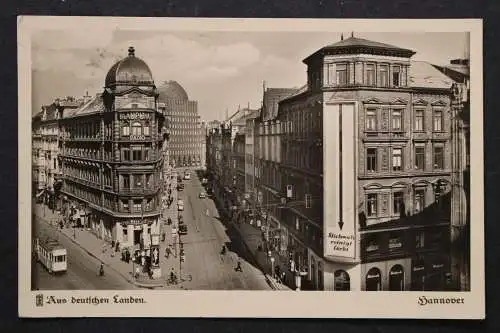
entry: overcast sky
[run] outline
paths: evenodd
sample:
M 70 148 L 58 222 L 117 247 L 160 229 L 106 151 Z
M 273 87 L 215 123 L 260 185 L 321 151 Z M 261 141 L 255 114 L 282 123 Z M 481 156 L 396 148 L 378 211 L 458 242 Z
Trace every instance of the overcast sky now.
M 136 56 L 144 60 L 152 71 L 156 85 L 160 86 L 164 80 L 177 80 L 186 90 L 190 99 L 199 101 L 198 112 L 204 120 L 220 119 L 225 116 L 226 108 L 231 115 L 240 106 L 260 107 L 263 81 L 270 87 L 286 88 L 302 86 L 306 81 L 306 67 L 301 61 L 322 46 L 340 41 L 340 33 L 252 32 L 153 32 L 116 30 L 102 31 L 98 34 L 90 34 L 83 30 L 67 32 L 61 31 L 40 31 L 32 37 L 33 113 L 37 112 L 43 104 L 51 103 L 56 97 L 71 96 L 83 96 L 87 90 L 91 96 L 103 90 L 105 75 L 114 62 L 126 56 L 128 46 L 135 46 Z M 463 56 L 466 38 L 465 33 L 355 33 L 355 36 L 411 49 L 417 52 L 412 59 L 426 61 L 436 64 L 447 64 L 451 59 Z M 344 32 L 344 37 L 349 37 L 351 32 Z

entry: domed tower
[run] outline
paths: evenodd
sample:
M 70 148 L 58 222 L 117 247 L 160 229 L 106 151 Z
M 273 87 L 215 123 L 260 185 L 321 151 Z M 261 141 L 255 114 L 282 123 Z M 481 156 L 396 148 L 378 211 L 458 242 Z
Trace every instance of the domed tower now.
M 162 132 L 164 116 L 157 108 L 157 101 L 158 95 L 150 68 L 144 61 L 135 55 L 135 49 L 131 46 L 128 50 L 128 56 L 115 63 L 108 72 L 105 79 L 105 89 L 103 93 L 103 101 L 105 105 L 104 120 L 104 127 L 108 136 L 104 143 L 104 150 L 112 153 L 113 164 L 109 165 L 114 179 L 113 184 L 113 191 L 116 195 L 115 213 L 112 224 L 115 230 L 116 240 L 125 247 L 133 247 L 154 248 L 155 244 L 152 244 L 160 218 L 161 190 L 163 186 L 163 156 L 161 152 L 163 139 Z
M 204 142 L 204 135 L 199 115 L 196 101 L 190 101 L 186 91 L 178 82 L 170 80 L 163 83 L 158 89 L 159 96 L 158 101 L 162 106 L 163 112 L 167 120 L 167 129 L 170 134 L 169 150 L 170 162 L 171 166 L 194 168 L 203 167 L 205 163 Z
M 136 56 L 134 47 L 129 47 L 128 52 L 128 56 L 120 60 L 113 65 L 108 72 L 105 79 L 105 90 L 103 94 L 104 102 L 107 110 L 110 111 L 115 107 L 120 108 L 124 106 L 122 102 L 114 105 L 117 96 L 122 96 L 133 97 L 137 100 L 140 95 L 150 98 L 144 98 L 143 103 L 140 103 L 142 107 L 156 109 L 156 99 L 158 96 L 151 71 L 149 67 L 143 60 Z M 127 99 L 118 99 L 119 103 Z

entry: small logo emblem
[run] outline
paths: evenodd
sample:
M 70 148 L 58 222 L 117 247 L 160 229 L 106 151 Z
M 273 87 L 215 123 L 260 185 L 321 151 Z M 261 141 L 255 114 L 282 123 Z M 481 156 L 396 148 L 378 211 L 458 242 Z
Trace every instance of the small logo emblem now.
M 41 294 L 37 294 L 35 297 L 35 302 L 37 307 L 42 307 L 43 305 L 43 295 Z

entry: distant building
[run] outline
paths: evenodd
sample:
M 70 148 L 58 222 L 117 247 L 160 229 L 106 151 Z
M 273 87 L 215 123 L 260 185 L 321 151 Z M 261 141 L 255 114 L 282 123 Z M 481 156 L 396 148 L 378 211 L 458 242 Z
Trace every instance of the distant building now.
M 62 177 L 64 184 L 62 189 L 64 208 L 66 215 L 88 227 L 99 237 L 108 241 L 118 242 L 123 247 L 150 248 L 152 235 L 159 232 L 158 224 L 161 212 L 161 200 L 163 159 L 162 150 L 164 115 L 157 111 L 157 99 L 158 95 L 151 71 L 146 63 L 135 55 L 135 49 L 131 47 L 127 56 L 113 65 L 106 75 L 104 93 L 99 93 L 79 108 L 72 110 L 64 110 L 59 120 L 61 143 L 60 153 Z
M 174 167 L 185 167 L 204 168 L 206 163 L 206 155 L 205 130 L 198 114 L 198 105 L 197 101 L 191 101 L 183 87 L 175 81 L 166 81 L 158 88 L 159 94 L 159 102 L 162 109 L 167 120 L 166 125 L 169 135 L 169 150 L 170 164 Z
M 77 99 L 73 97 L 67 97 L 63 99 L 56 99 L 54 103 L 42 106 L 42 110 L 35 115 L 32 120 L 32 164 L 33 172 L 32 176 L 33 184 L 33 190 L 39 198 L 44 195 L 44 199 L 53 207 L 55 206 L 54 195 L 54 190 L 56 182 L 60 180 L 61 172 L 60 163 L 58 160 L 60 140 L 59 139 L 59 117 L 61 112 L 65 109 L 74 109 L 83 104 L 87 96 L 83 98 Z

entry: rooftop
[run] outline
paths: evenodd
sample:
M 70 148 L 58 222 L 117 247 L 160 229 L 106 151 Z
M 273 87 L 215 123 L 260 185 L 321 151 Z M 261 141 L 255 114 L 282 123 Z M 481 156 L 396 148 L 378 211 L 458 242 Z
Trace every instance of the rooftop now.
M 392 45 L 356 37 L 352 36 L 352 37 L 325 46 L 303 60 L 305 64 L 313 57 L 322 53 L 325 54 L 370 54 L 385 55 L 409 58 L 415 54 L 416 52 L 412 50 L 399 47 Z
M 128 52 L 128 56 L 118 61 L 111 67 L 106 76 L 105 83 L 106 87 L 114 86 L 118 84 L 132 85 L 141 84 L 150 85 L 154 84 L 152 73 L 148 65 L 141 59 L 135 56 L 135 51 L 134 47 L 129 47 Z
M 451 79 L 436 68 L 431 64 L 427 62 L 421 61 L 411 61 L 410 65 L 409 78 L 409 86 L 416 88 L 426 88 L 447 89 L 451 88 L 454 80 Z

